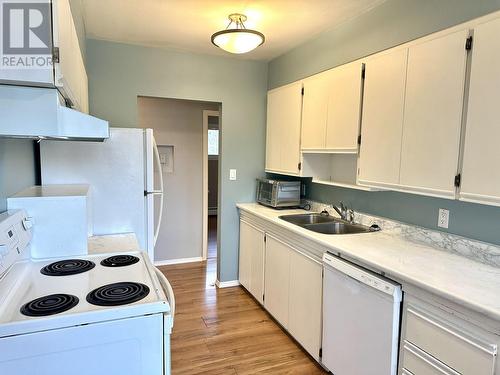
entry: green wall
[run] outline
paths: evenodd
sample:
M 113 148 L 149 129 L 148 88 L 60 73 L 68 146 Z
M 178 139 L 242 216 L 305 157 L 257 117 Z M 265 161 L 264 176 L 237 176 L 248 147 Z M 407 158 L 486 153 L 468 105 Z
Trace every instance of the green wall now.
M 500 9 L 500 0 L 389 0 L 380 6 L 361 16 L 323 33 L 302 45 L 269 62 L 268 87 L 272 88 L 286 84 L 333 67 L 422 36 Z M 450 210 L 449 232 L 493 243 L 500 244 L 500 208 L 495 207 L 395 192 L 366 192 L 350 189 L 327 186 L 308 182 L 308 197 L 321 202 L 337 203 L 341 200 L 350 205 L 356 210 L 434 229 L 438 229 L 437 225 L 438 209 L 443 208 Z
M 0 212 L 6 211 L 6 198 L 23 189 L 35 184 L 35 175 L 36 177 L 35 167 L 34 150 L 33 141 L 29 140 L 11 139 L 0 139 Z
M 87 72 L 89 80 L 90 111 L 93 115 L 110 121 L 111 126 L 137 127 L 137 96 L 147 96 L 198 100 L 222 103 L 221 134 L 221 183 L 219 193 L 222 198 L 220 202 L 220 232 L 218 277 L 220 281 L 236 280 L 238 275 L 238 216 L 235 203 L 254 201 L 255 177 L 263 174 L 264 166 L 267 75 L 267 63 L 189 53 L 165 49 L 143 47 L 95 40 L 87 40 Z M 229 168 L 236 168 L 238 172 L 238 181 L 229 181 Z
M 269 64 L 269 88 L 277 87 L 333 67 L 394 46 L 446 28 L 500 9 L 500 0 L 387 0 L 383 4 L 360 16 L 337 27 L 322 33 L 310 40 L 273 60 Z

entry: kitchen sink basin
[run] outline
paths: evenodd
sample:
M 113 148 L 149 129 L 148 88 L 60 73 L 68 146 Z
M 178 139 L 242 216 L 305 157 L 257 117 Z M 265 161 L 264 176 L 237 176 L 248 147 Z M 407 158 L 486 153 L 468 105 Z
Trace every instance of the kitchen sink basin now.
M 378 228 L 369 227 L 359 224 L 351 223 L 335 217 L 312 212 L 311 214 L 305 214 L 283 215 L 278 218 L 309 230 L 319 233 L 336 235 L 334 234 L 347 234 L 368 233 L 378 231 Z
M 335 222 L 337 219 L 335 217 L 318 213 L 313 213 L 309 214 L 301 214 L 283 215 L 278 217 L 283 220 L 299 226 L 319 224 L 322 223 L 328 223 Z

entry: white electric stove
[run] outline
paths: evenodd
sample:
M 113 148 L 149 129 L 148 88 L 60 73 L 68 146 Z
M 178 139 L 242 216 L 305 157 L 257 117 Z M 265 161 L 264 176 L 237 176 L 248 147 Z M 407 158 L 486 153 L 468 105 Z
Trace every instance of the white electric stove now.
M 64 374 L 80 375 L 89 374 L 170 375 L 170 335 L 173 325 L 175 302 L 172 289 L 164 275 L 152 265 L 145 252 L 128 252 L 67 258 L 31 259 L 29 252 L 29 245 L 31 238 L 31 224 L 24 210 L 0 214 L 0 374 L 18 375 L 31 374 L 43 375 Z

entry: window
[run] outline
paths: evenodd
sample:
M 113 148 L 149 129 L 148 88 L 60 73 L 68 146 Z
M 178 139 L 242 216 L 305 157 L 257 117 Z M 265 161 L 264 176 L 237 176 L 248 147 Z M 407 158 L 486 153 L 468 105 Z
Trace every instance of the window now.
M 215 129 L 208 129 L 208 155 L 214 156 L 219 155 L 219 130 Z

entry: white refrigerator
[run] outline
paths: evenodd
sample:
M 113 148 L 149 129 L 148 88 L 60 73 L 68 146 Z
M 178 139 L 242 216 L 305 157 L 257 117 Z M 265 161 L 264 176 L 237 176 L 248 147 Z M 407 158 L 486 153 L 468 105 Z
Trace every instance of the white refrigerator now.
M 135 232 L 142 249 L 146 250 L 154 262 L 154 248 L 161 224 L 163 201 L 163 184 L 161 162 L 152 129 L 124 128 L 110 128 L 110 138 L 101 143 L 79 142 L 41 141 L 40 154 L 42 184 L 90 184 L 90 201 L 94 235 L 117 234 Z

